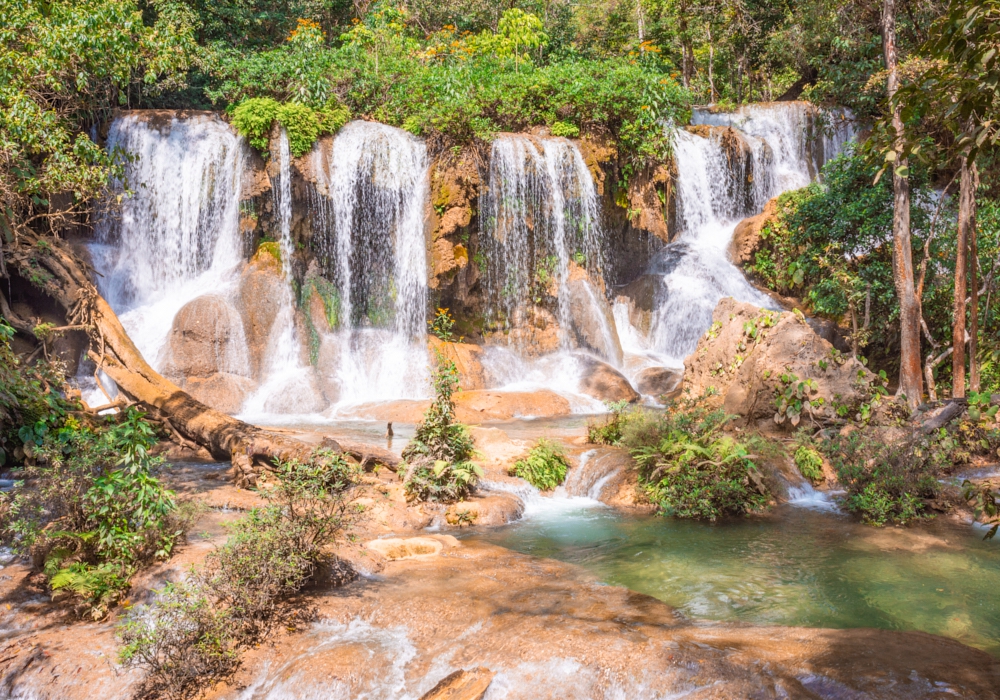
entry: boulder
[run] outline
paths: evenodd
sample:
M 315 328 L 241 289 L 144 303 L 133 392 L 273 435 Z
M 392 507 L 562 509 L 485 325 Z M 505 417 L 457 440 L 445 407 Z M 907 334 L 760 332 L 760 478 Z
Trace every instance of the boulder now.
M 482 363 L 483 348 L 479 345 L 443 341 L 434 336 L 428 335 L 428 344 L 431 366 L 436 364 L 436 351 L 455 364 L 459 374 L 460 386 L 463 390 L 468 391 L 484 389 L 487 385 L 487 375 Z
M 473 498 L 463 502 L 450 505 L 446 512 L 446 521 L 451 525 L 456 525 L 460 526 L 464 524 L 489 527 L 505 525 L 520 519 L 524 511 L 524 504 L 519 497 L 511 493 L 492 492 L 485 496 Z
M 630 403 L 639 400 L 640 396 L 623 375 L 611 366 L 588 355 L 580 353 L 575 355 L 581 370 L 579 387 L 580 392 L 604 402 L 615 402 L 624 400 Z
M 591 280 L 586 270 L 571 262 L 567 284 L 570 318 L 574 335 L 578 346 L 592 351 L 611 363 L 621 365 L 623 358 L 623 351 L 617 332 L 612 310 L 605 296 Z
M 773 198 L 766 204 L 764 209 L 760 214 L 744 219 L 738 223 L 734 231 L 728 250 L 730 260 L 737 266 L 745 266 L 754 263 L 756 252 L 762 248 L 761 231 L 764 227 L 777 213 L 777 198 Z
M 539 306 L 532 306 L 525 310 L 517 312 L 511 322 L 511 328 L 506 332 L 499 331 L 486 334 L 484 338 L 486 342 L 498 345 L 507 345 L 517 349 L 523 357 L 538 357 L 550 354 L 560 349 L 560 328 L 556 317 L 549 311 Z
M 819 419 L 833 417 L 836 406 L 845 406 L 852 411 L 869 396 L 875 377 L 858 361 L 836 351 L 831 344 L 817 335 L 800 314 L 765 310 L 730 298 L 723 298 L 713 313 L 713 325 L 700 340 L 694 353 L 686 358 L 683 390 L 697 397 L 712 387 L 718 392 L 726 411 L 750 419 L 775 417 L 777 393 L 808 379 L 814 383 L 805 396 L 814 404 L 814 415 Z M 807 419 L 808 413 L 803 412 L 802 419 Z
M 241 275 L 239 290 L 239 311 L 243 321 L 245 336 L 249 354 L 251 369 L 254 377 L 260 376 L 269 343 L 271 331 L 282 305 L 288 296 L 287 281 L 283 273 L 277 244 L 262 244 Z
M 182 378 L 208 378 L 220 372 L 248 377 L 250 372 L 242 321 L 238 312 L 224 297 L 217 295 L 204 295 L 193 300 L 182 307 L 174 319 L 168 340 L 169 349 L 168 374 Z
M 251 394 L 256 387 L 255 382 L 247 377 L 223 372 L 219 372 L 205 378 L 199 377 L 188 377 L 182 383 L 182 388 L 194 398 L 210 407 L 227 414 L 234 414 L 239 412 L 245 399 Z
M 664 396 L 672 398 L 679 393 L 684 374 L 683 370 L 675 368 L 659 367 L 647 367 L 639 372 L 635 378 L 635 384 L 638 391 L 642 394 L 658 398 Z
M 652 325 L 652 315 L 655 308 L 656 296 L 663 285 L 662 276 L 653 274 L 643 274 L 617 291 L 616 301 L 628 305 L 629 319 L 631 325 L 644 335 L 648 335 Z
M 419 700 L 482 700 L 490 686 L 495 673 L 487 668 L 479 667 L 469 670 L 458 670 L 446 676 L 427 693 L 422 696 Z

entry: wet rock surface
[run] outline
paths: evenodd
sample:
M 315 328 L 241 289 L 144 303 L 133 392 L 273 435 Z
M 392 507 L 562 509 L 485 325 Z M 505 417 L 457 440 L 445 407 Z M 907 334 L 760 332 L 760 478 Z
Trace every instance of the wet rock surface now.
M 610 365 L 585 354 L 576 354 L 575 358 L 581 367 L 581 377 L 579 385 L 580 392 L 604 402 L 612 402 L 625 401 L 631 403 L 639 400 L 640 396 L 631 385 L 626 377 Z

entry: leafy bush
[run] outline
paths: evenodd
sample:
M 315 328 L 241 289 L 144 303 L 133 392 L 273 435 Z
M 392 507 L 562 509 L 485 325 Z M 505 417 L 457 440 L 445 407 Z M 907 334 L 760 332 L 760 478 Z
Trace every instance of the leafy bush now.
M 349 109 L 334 103 L 315 108 L 295 102 L 282 104 L 268 96 L 244 100 L 232 109 L 231 121 L 235 129 L 248 140 L 251 146 L 262 152 L 268 151 L 269 135 L 273 124 L 276 120 L 285 130 L 288 136 L 290 151 L 296 158 L 309 152 L 321 134 L 336 133 L 350 118 Z
M 601 424 L 589 423 L 588 428 L 588 441 L 593 444 L 616 445 L 621 441 L 623 428 L 628 419 L 628 412 L 629 404 L 625 399 L 617 402 L 605 402 L 611 416 Z
M 553 136 L 571 138 L 575 138 L 579 136 L 580 130 L 576 125 L 562 121 L 556 121 L 551 126 L 551 132 Z
M 481 468 L 471 462 L 474 451 L 474 444 L 466 426 L 454 421 L 454 404 L 452 396 L 459 383 L 457 369 L 453 362 L 438 354 L 438 366 L 433 379 L 436 398 L 425 414 L 423 422 L 418 425 L 414 436 L 402 454 L 403 461 L 400 466 L 408 498 L 413 500 L 450 502 L 463 499 L 469 495 L 482 474 Z
M 160 591 L 155 604 L 138 608 L 128 614 L 115 632 L 121 645 L 119 660 L 124 665 L 143 669 L 147 673 L 142 690 L 148 696 L 160 693 L 169 697 L 187 697 L 203 690 L 203 683 L 206 678 L 218 679 L 228 676 L 238 667 L 239 661 L 236 640 L 228 613 L 213 606 L 198 583 L 169 584 Z
M 131 609 L 116 631 L 122 646 L 119 656 L 121 663 L 146 670 L 148 690 L 183 697 L 202 691 L 206 680 L 217 680 L 238 668 L 240 651 L 261 641 L 279 622 L 291 622 L 304 612 L 288 603 L 288 598 L 302 589 L 322 566 L 344 567 L 330 551 L 362 512 L 352 499 L 362 471 L 342 455 L 319 449 L 305 463 L 295 460 L 278 462 L 275 483 L 259 491 L 269 505 L 254 509 L 231 525 L 231 535 L 226 544 L 208 556 L 203 570 L 195 572 L 187 584 L 165 587 L 153 604 Z
M 621 441 L 630 450 L 639 470 L 640 480 L 648 496 L 665 514 L 681 517 L 715 519 L 727 515 L 742 515 L 766 509 L 772 493 L 766 477 L 757 464 L 758 455 L 751 454 L 751 444 L 720 433 L 732 417 L 720 409 L 710 409 L 700 399 L 686 399 L 661 414 L 646 411 L 628 422 Z
M 19 487 L 7 496 L 8 517 L 2 537 L 16 553 L 29 554 L 49 579 L 53 590 L 73 593 L 89 606 L 95 617 L 100 617 L 128 586 L 129 579 L 144 564 L 167 556 L 187 525 L 187 510 L 177 508 L 173 495 L 151 474 L 162 460 L 150 456 L 147 451 L 158 439 L 141 411 L 131 408 L 118 417 L 110 417 L 90 428 L 70 417 L 56 435 L 49 434 L 31 450 L 33 461 L 24 468 Z
M 564 452 L 561 446 L 547 439 L 540 439 L 525 458 L 514 463 L 510 469 L 510 474 L 523 479 L 535 487 L 542 491 L 554 489 L 564 481 L 569 464 Z
M 454 333 L 455 320 L 449 312 L 449 309 L 439 307 L 435 316 L 432 320 L 428 322 L 429 332 L 441 340 L 447 342 L 461 342 L 463 338 Z
M 927 510 L 922 499 L 934 498 L 939 490 L 933 453 L 930 445 L 918 441 L 888 442 L 859 429 L 845 437 L 838 437 L 824 444 L 824 448 L 831 460 L 841 483 L 848 492 L 844 500 L 847 509 L 859 514 L 864 522 L 878 527 L 889 523 L 904 523 L 924 515 Z
M 803 477 L 814 483 L 822 481 L 824 477 L 822 470 L 822 457 L 816 449 L 803 445 L 797 448 L 794 454 L 794 461 Z

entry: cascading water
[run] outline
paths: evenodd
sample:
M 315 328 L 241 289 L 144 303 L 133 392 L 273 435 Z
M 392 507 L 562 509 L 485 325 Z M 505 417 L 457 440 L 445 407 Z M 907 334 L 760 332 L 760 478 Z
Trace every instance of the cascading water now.
M 650 335 L 654 349 L 672 364 L 681 365 L 685 356 L 694 350 L 701 335 L 710 327 L 713 310 L 720 299 L 727 296 L 766 307 L 775 307 L 771 299 L 754 288 L 728 259 L 727 249 L 738 221 L 761 211 L 768 200 L 782 192 L 807 185 L 826 159 L 842 148 L 852 133 L 847 122 L 841 119 L 831 136 L 823 136 L 816 128 L 816 109 L 802 103 L 746 106 L 735 114 L 718 114 L 696 110 L 693 121 L 698 125 L 734 127 L 726 132 L 713 129 L 706 137 L 680 128 L 673 131 L 675 159 L 677 163 L 680 237 L 657 254 L 648 272 L 662 276 L 663 284 L 658 293 Z
M 405 131 L 374 122 L 354 121 L 339 131 L 329 151 L 317 147 L 312 156 L 321 196 L 315 209 L 315 234 L 328 276 L 334 282 L 337 328 L 323 340 L 329 349 L 324 355 L 336 357 L 335 364 L 320 366 L 320 371 L 334 374 L 339 390 L 339 404 L 426 397 L 428 376 L 425 325 L 427 301 L 427 262 L 424 213 L 428 200 L 428 164 L 424 144 Z
M 125 164 L 125 181 L 116 185 L 121 198 L 120 213 L 108 202 L 98 222 L 91 251 L 101 293 L 108 300 L 144 358 L 159 370 L 169 361 L 166 340 L 176 313 L 188 302 L 207 293 L 226 297 L 233 292 L 242 255 L 239 227 L 239 207 L 245 152 L 241 139 L 216 115 L 206 114 L 177 119 L 154 114 L 128 114 L 115 120 L 109 129 L 108 151 L 128 153 L 131 157 Z M 232 373 L 249 374 L 245 340 L 237 333 L 226 348 L 223 366 Z
M 291 231 L 292 211 L 291 163 L 290 145 L 287 133 L 283 128 L 279 134 L 278 153 L 278 177 L 272 188 L 279 226 L 279 247 L 282 271 L 287 284 L 281 287 L 279 309 L 271 330 L 262 385 L 246 401 L 242 409 L 243 414 L 249 416 L 314 413 L 324 408 L 311 368 L 301 360 L 301 344 L 296 331 L 291 261 L 294 250 Z
M 555 284 L 561 347 L 569 348 L 570 310 L 570 292 L 568 286 L 571 259 L 599 274 L 601 267 L 601 245 L 597 196 L 592 177 L 577 147 L 564 138 L 536 138 L 519 135 L 501 135 L 492 144 L 488 186 L 481 197 L 482 247 L 489 263 L 484 278 L 491 319 L 506 329 L 523 324 L 533 308 L 532 299 L 538 288 Z

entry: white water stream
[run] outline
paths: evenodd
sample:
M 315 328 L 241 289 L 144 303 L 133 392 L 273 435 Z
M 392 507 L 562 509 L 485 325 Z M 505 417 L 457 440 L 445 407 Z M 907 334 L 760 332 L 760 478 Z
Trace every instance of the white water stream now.
M 190 300 L 207 293 L 224 294 L 231 289 L 243 255 L 239 231 L 239 201 L 245 154 L 241 139 L 214 114 L 196 115 L 182 119 L 130 114 L 117 119 L 109 130 L 108 149 L 119 149 L 133 156 L 125 168 L 126 182 L 118 185 L 121 201 L 120 216 L 107 214 L 98 219 L 95 243 L 90 246 L 100 291 L 117 312 L 130 336 L 147 361 L 159 370 L 164 360 L 165 341 L 176 312 Z M 126 184 L 133 194 L 123 194 Z
M 662 276 L 648 344 L 670 364 L 679 367 L 711 324 L 712 312 L 720 299 L 727 296 L 765 307 L 776 307 L 768 296 L 754 288 L 729 260 L 727 250 L 739 220 L 760 213 L 769 199 L 781 193 L 808 185 L 825 160 L 839 152 L 854 132 L 841 113 L 835 111 L 831 132 L 826 136 L 817 125 L 816 109 L 802 102 L 747 106 L 734 113 L 714 113 L 696 110 L 692 122 L 702 125 L 734 127 L 746 158 L 740 161 L 718 130 L 704 137 L 680 128 L 672 131 L 678 175 L 678 207 L 679 237 L 657 254 L 648 271 Z

